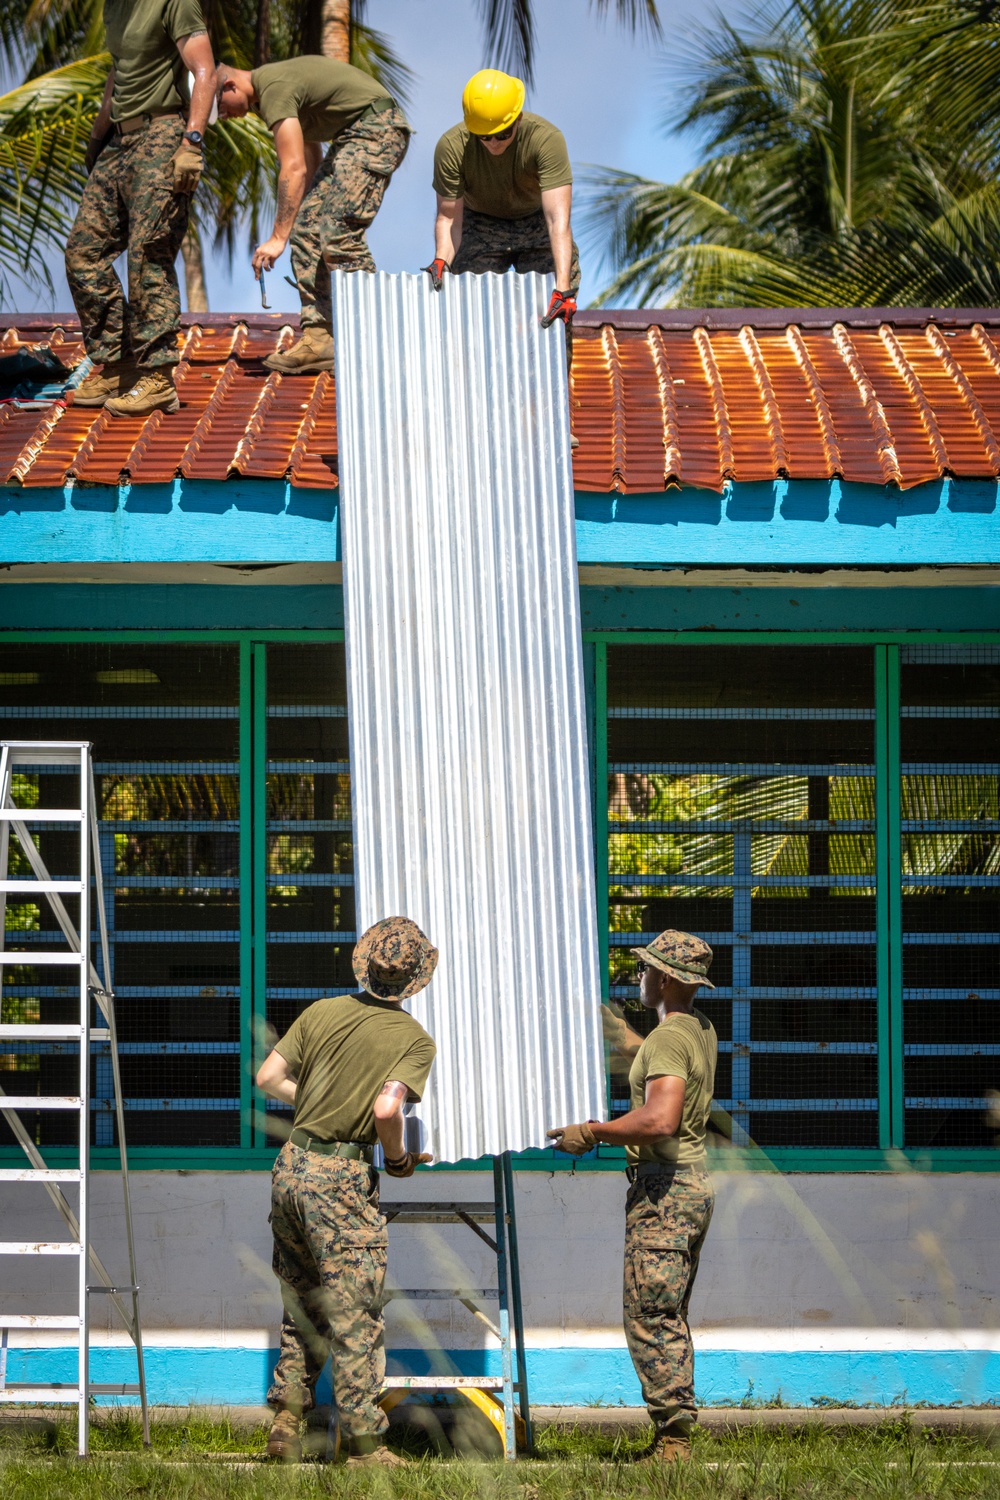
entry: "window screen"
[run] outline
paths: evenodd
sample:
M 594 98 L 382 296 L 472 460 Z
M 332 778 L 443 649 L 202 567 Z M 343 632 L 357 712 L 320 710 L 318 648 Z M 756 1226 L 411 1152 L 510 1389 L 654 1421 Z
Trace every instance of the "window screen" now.
M 705 937 L 716 952 L 711 972 L 716 991 L 702 991 L 696 1003 L 711 1017 L 721 1041 L 716 1100 L 732 1117 L 733 1140 L 769 1146 L 874 1146 L 878 1144 L 874 746 L 874 659 L 870 647 L 612 646 L 607 651 L 610 981 L 612 998 L 634 1008 L 638 994 L 631 948 L 671 926 Z M 612 1079 L 613 1110 L 628 1108 L 626 1083 Z M 627 1019 L 642 1032 L 656 1019 L 630 1007 Z
M 996 1145 L 999 1126 L 1000 1061 L 1000 813 L 997 796 L 1000 767 L 1000 648 L 993 646 L 942 646 L 903 646 L 900 667 L 901 692 L 902 992 L 904 1060 L 905 1142 L 912 1147 L 960 1147 Z
M 3 738 L 92 740 L 128 1134 L 131 1144 L 229 1145 L 239 1142 L 239 674 L 236 648 L 193 645 L 0 644 L 0 722 Z M 24 967 L 4 970 L 3 1020 L 56 1023 L 77 1018 L 77 990 L 54 982 L 63 972 L 30 964 L 31 946 L 63 946 L 48 905 L 19 902 L 7 906 L 7 942 L 27 955 Z M 75 1093 L 75 1047 L 37 1043 L 4 1043 L 0 1068 L 15 1073 L 18 1094 Z M 79 776 L 50 771 L 18 777 L 17 796 L 26 805 L 62 807 L 75 800 Z M 115 1144 L 111 1072 L 107 1049 L 93 1047 L 95 1100 L 91 1140 L 98 1145 Z M 21 1116 L 41 1146 L 73 1143 L 73 1118 L 55 1111 Z M 56 878 L 75 856 L 76 835 L 42 825 L 38 841 L 49 871 Z M 30 874 L 12 840 L 12 876 Z M 11 1143 L 10 1131 L 0 1122 L 0 1143 Z
M 278 1039 L 308 1004 L 322 997 L 357 990 L 350 959 L 356 939 L 345 659 L 343 643 L 316 645 L 272 645 L 267 648 L 266 1009 L 268 1043 Z M 288 1113 L 273 1101 L 268 1101 L 268 1112 Z

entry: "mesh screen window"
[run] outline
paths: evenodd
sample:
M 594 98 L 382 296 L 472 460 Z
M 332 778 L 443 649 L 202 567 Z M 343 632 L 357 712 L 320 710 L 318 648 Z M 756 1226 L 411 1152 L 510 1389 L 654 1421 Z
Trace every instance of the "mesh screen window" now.
M 92 740 L 129 1144 L 230 1145 L 239 1143 L 239 676 L 237 647 L 200 645 L 0 644 L 0 724 L 5 738 Z M 47 903 L 10 902 L 6 912 L 6 944 L 25 953 L 25 965 L 3 971 L 3 1020 L 54 1024 L 77 1019 L 77 988 L 58 984 L 62 971 L 30 964 L 30 951 L 63 943 Z M 75 1092 L 76 1048 L 65 1043 L 3 1043 L 0 1067 L 9 1093 L 51 1095 Z M 25 806 L 64 807 L 77 799 L 79 775 L 51 770 L 16 777 L 15 800 Z M 111 1070 L 107 1048 L 95 1043 L 91 1140 L 96 1146 L 115 1143 Z M 40 1146 L 72 1144 L 75 1121 L 65 1111 L 21 1115 Z M 77 849 L 76 836 L 41 824 L 37 840 L 50 874 L 57 879 Z M 29 877 L 29 866 L 11 840 L 11 877 Z M 12 1144 L 10 1130 L 0 1121 L 0 1144 Z
M 697 1003 L 714 1022 L 720 1041 L 716 1102 L 731 1115 L 733 1142 L 772 1146 L 875 1147 L 878 1141 L 874 659 L 871 647 L 611 646 L 607 650 L 610 993 L 614 999 L 634 1008 L 638 992 L 632 948 L 669 927 L 696 932 L 714 947 L 713 991 L 702 991 Z M 627 1081 L 612 1078 L 613 1112 L 628 1108 Z M 635 1029 L 648 1033 L 656 1017 L 630 1007 L 626 1015 Z
M 1000 756 L 1000 646 L 928 646 L 901 647 L 900 674 L 902 997 L 905 1142 L 914 1147 L 993 1146 L 1000 1140 L 1000 1060 L 1000 809 L 997 804 Z

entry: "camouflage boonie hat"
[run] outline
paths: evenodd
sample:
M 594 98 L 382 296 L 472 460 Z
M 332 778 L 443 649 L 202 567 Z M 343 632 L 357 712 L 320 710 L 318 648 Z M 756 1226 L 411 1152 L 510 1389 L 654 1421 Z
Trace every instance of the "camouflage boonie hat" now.
M 439 957 L 438 951 L 415 923 L 404 917 L 389 917 L 371 926 L 363 935 L 355 947 L 352 962 L 356 978 L 365 990 L 377 998 L 404 999 L 414 995 L 426 986 L 433 974 Z
M 658 969 L 686 984 L 698 984 L 711 989 L 716 987 L 706 978 L 713 956 L 712 948 L 703 940 L 686 932 L 669 929 L 661 933 L 647 946 L 631 949 L 637 956 Z

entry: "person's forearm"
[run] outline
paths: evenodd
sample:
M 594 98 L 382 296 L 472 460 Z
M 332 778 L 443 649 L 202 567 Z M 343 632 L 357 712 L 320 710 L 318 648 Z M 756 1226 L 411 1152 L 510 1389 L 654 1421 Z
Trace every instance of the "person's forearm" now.
M 568 222 L 564 224 L 549 224 L 549 235 L 555 270 L 555 280 L 556 288 L 562 291 L 570 290 L 572 259 L 572 235 Z
M 305 164 L 297 164 L 293 167 L 281 167 L 277 190 L 277 200 L 273 236 L 287 243 L 299 208 L 305 193 L 307 170 Z
M 216 72 L 214 67 L 200 66 L 194 70 L 194 84 L 189 105 L 188 118 L 186 129 L 190 132 L 197 132 L 203 135 L 206 129 L 216 89 Z
M 596 1140 L 604 1144 L 641 1146 L 672 1137 L 675 1131 L 658 1111 L 652 1109 L 646 1104 L 615 1120 L 603 1123 L 590 1122 L 590 1128 Z
M 270 1097 L 285 1104 L 294 1105 L 296 1097 L 296 1081 L 290 1077 L 265 1085 L 261 1085 L 263 1092 Z
M 388 1160 L 397 1161 L 405 1154 L 405 1126 L 402 1108 L 387 1118 L 376 1118 L 376 1131 L 385 1156 Z
M 93 139 L 100 139 L 107 131 L 111 122 L 111 107 L 115 76 L 113 67 L 108 76 L 100 108 L 93 124 L 91 134 Z
M 435 258 L 443 259 L 449 266 L 454 261 L 461 243 L 462 233 L 462 220 L 460 215 L 453 217 L 438 213 L 435 224 Z

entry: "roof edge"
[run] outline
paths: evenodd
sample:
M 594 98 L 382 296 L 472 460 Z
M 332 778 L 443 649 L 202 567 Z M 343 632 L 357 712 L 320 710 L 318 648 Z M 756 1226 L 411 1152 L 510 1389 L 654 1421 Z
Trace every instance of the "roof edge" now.
M 582 310 L 575 315 L 574 326 L 582 328 L 611 327 L 624 330 L 644 329 L 653 326 L 679 331 L 701 327 L 710 331 L 737 329 L 747 326 L 765 329 L 783 329 L 792 325 L 810 329 L 828 330 L 838 323 L 857 328 L 876 328 L 884 323 L 899 327 L 922 326 L 933 323 L 943 327 L 967 327 L 977 322 L 990 325 L 1000 325 L 1000 308 L 917 308 L 895 307 L 871 308 L 750 308 L 659 308 L 639 309 L 605 308 Z

